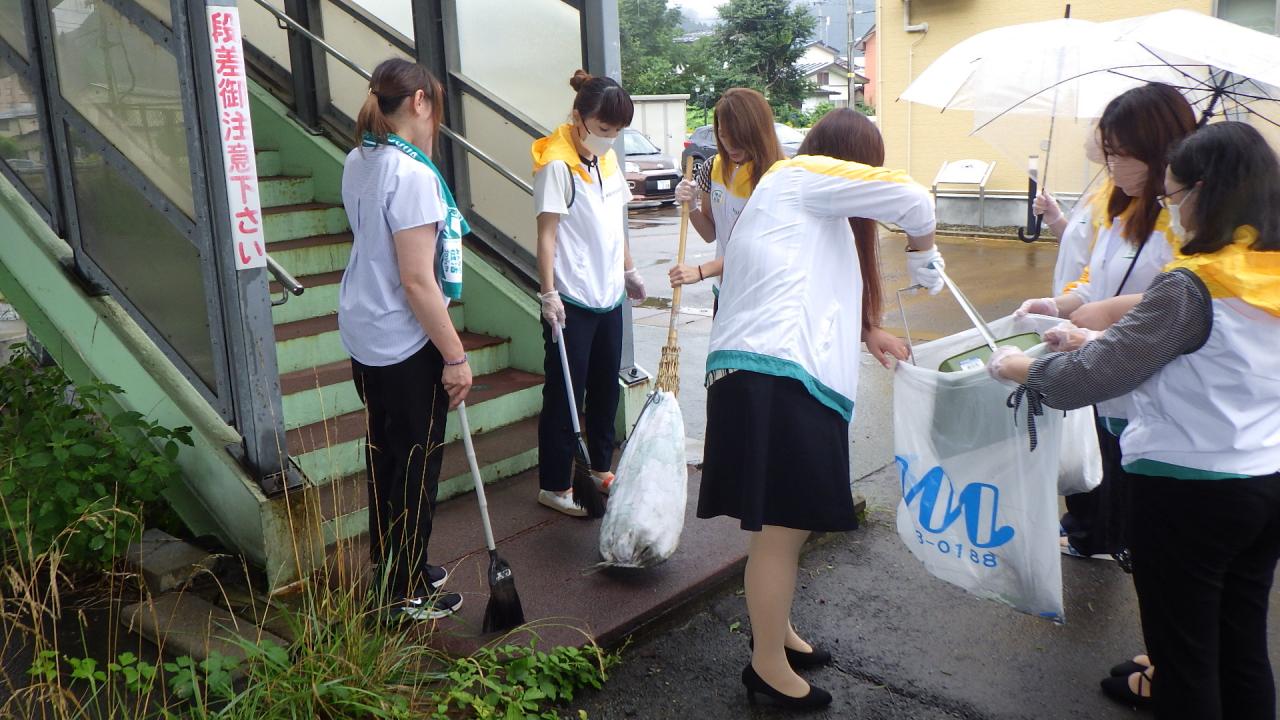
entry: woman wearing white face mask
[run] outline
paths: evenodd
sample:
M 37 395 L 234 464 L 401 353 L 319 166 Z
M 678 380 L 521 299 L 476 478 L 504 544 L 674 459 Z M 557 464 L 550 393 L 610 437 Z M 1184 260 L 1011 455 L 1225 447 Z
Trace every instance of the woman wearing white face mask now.
M 585 406 L 583 428 L 597 485 L 606 493 L 614 475 L 609 472 L 614 448 L 614 420 L 619 400 L 617 376 L 621 361 L 623 321 L 621 304 L 626 297 L 638 302 L 645 298 L 644 284 L 632 261 L 625 237 L 625 209 L 632 196 L 612 146 L 620 131 L 631 123 L 634 110 L 631 98 L 618 83 L 607 77 L 594 77 L 579 69 L 569 82 L 576 92 L 571 121 L 533 143 L 534 203 L 537 215 L 538 257 L 545 351 L 544 403 L 539 423 L 539 503 L 575 517 L 587 514 L 572 497 L 571 482 L 575 441 L 571 426 L 557 339 L 563 333 L 576 400 Z
M 1173 237 L 1169 230 L 1170 216 L 1159 207 L 1166 157 L 1173 146 L 1195 130 L 1195 115 L 1186 100 L 1173 87 L 1155 83 L 1129 90 L 1110 101 L 1098 123 L 1102 146 L 1114 187 L 1104 207 L 1104 221 L 1097 232 L 1089 262 L 1077 284 L 1057 297 L 1026 300 L 1015 314 L 1033 313 L 1067 318 L 1080 327 L 1101 329 L 1095 317 L 1097 309 L 1116 296 L 1142 293 L 1173 258 Z M 1128 490 L 1121 464 L 1118 438 L 1128 417 L 1127 400 L 1122 397 L 1101 401 L 1095 409 L 1098 420 L 1097 431 L 1103 464 L 1103 478 L 1099 486 L 1090 492 L 1066 496 L 1067 512 L 1062 519 L 1064 553 L 1080 556 L 1122 555 L 1125 547 Z
M 1260 134 L 1245 123 L 1223 122 L 1200 129 L 1173 152 L 1160 195 L 1183 242 L 1168 270 L 1157 275 L 1136 306 L 1100 338 L 1076 351 L 1033 360 L 1015 348 L 1000 348 L 987 365 L 994 377 L 1024 385 L 1052 408 L 1069 409 L 1129 394 L 1133 411 L 1120 439 L 1132 489 L 1130 544 L 1144 638 L 1158 673 L 1147 669 L 1103 680 L 1103 690 L 1129 704 L 1154 703 L 1156 719 L 1271 720 L 1276 717 L 1274 681 L 1267 650 L 1268 599 L 1280 551 L 1280 359 L 1275 346 L 1280 333 L 1280 161 Z

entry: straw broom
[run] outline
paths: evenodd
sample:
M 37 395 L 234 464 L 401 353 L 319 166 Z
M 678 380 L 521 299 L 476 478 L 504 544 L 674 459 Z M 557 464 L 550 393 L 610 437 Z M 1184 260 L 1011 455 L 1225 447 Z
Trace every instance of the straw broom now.
M 682 286 L 676 286 L 673 292 L 670 321 L 667 341 L 661 351 L 657 380 L 657 390 L 669 392 L 678 397 L 679 391 L 679 354 L 677 320 L 680 313 L 682 296 Z M 690 204 L 684 202 L 681 206 L 681 214 L 678 250 L 676 264 L 684 264 L 690 212 Z M 686 160 L 684 171 L 684 180 L 692 180 L 693 159 L 691 155 Z

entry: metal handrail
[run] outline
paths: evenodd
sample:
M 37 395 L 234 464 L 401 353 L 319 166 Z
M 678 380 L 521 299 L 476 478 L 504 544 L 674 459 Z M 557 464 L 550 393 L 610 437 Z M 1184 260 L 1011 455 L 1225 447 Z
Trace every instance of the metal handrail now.
M 273 15 L 279 23 L 287 24 L 282 29 L 292 29 L 320 47 L 340 62 L 367 80 L 371 80 L 371 73 L 347 57 L 323 39 L 313 33 L 283 12 L 264 0 L 254 1 Z M 521 177 L 515 174 L 489 155 L 462 136 L 441 123 L 439 129 L 443 135 L 460 146 L 528 194 L 533 196 L 533 187 Z
M 271 301 L 273 306 L 278 306 L 286 303 L 290 295 L 300 296 L 304 293 L 305 287 L 290 273 L 273 258 L 268 254 L 266 258 L 267 269 L 284 290 L 280 299 Z

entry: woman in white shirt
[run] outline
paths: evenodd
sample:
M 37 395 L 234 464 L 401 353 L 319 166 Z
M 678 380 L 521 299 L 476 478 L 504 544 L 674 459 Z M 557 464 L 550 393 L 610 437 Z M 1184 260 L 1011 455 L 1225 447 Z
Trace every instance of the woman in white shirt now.
M 777 138 L 773 110 L 762 94 L 749 88 L 731 88 L 716 103 L 713 120 L 717 154 L 700 165 L 695 182 L 681 181 L 676 190 L 676 199 L 683 203 L 693 203 L 689 220 L 704 241 L 717 243 L 714 260 L 695 266 L 682 264 L 672 267 L 668 275 L 673 287 L 719 277 L 722 273 L 724 253 L 736 220 L 743 210 L 755 187 L 773 164 L 785 157 Z M 713 285 L 717 311 L 720 285 L 717 279 Z
M 465 399 L 472 382 L 467 356 L 448 315 L 447 304 L 461 293 L 461 238 L 468 228 L 430 157 L 443 109 L 443 89 L 424 66 L 394 58 L 377 65 L 356 125 L 363 142 L 346 156 L 342 178 L 343 201 L 354 237 L 350 258 L 340 286 L 338 320 L 341 339 L 352 360 L 353 381 L 369 415 L 366 448 L 371 558 L 380 571 L 381 590 L 399 619 L 428 620 L 450 614 L 462 604 L 460 594 L 437 592 L 448 577 L 444 569 L 426 562 L 437 492 L 447 411 Z
M 1168 152 L 1196 129 L 1195 114 L 1179 91 L 1167 85 L 1153 83 L 1126 91 L 1109 102 L 1099 122 L 1103 150 L 1114 187 L 1106 203 L 1102 226 L 1098 230 L 1088 265 L 1077 283 L 1058 297 L 1027 300 L 1018 311 L 1069 318 L 1077 326 L 1101 330 L 1113 321 L 1098 318 L 1110 304 L 1099 302 L 1123 295 L 1142 293 L 1174 257 L 1175 239 L 1169 229 L 1169 214 L 1159 206 Z M 1128 403 L 1126 396 L 1102 401 L 1095 407 L 1099 443 L 1103 462 L 1103 478 L 1097 489 L 1066 497 L 1068 511 L 1061 521 L 1067 538 L 1063 545 L 1064 552 L 1075 555 L 1123 555 L 1127 533 L 1128 481 L 1121 464 L 1119 437 L 1127 421 Z
M 902 360 L 908 355 L 906 344 L 879 328 L 880 280 L 875 261 L 875 220 L 899 224 L 908 236 L 908 265 L 913 281 L 940 291 L 942 258 L 933 245 L 934 213 L 931 194 L 904 174 L 878 167 L 885 154 L 878 130 L 861 114 L 844 108 L 830 112 L 809 133 L 795 158 L 776 163 L 760 182 L 739 219 L 726 252 L 720 309 L 710 340 L 705 461 L 697 514 L 700 518 L 731 515 L 751 536 L 744 584 L 754 643 L 751 662 L 741 674 L 750 701 L 759 693 L 784 706 L 802 710 L 829 705 L 831 695 L 806 683 L 794 670 L 830 663 L 830 653 L 810 646 L 792 628 L 789 618 L 801 547 L 811 531 L 844 531 L 858 526 L 849 483 L 849 432 L 863 343 L 887 367 L 890 355 Z
M 537 216 L 538 258 L 545 349 L 543 407 L 539 420 L 539 504 L 579 518 L 587 513 L 574 499 L 571 484 L 576 443 L 572 430 L 557 339 L 563 333 L 576 401 L 585 407 L 583 430 L 587 438 L 591 469 L 598 488 L 607 493 L 614 476 L 610 471 L 615 442 L 614 421 L 620 394 L 617 375 L 621 362 L 624 299 L 644 300 L 644 284 L 630 256 L 625 236 L 626 207 L 632 196 L 612 146 L 619 132 L 631 122 L 634 110 L 630 95 L 610 77 L 593 77 L 580 69 L 569 82 L 576 92 L 571 121 L 533 143 L 534 205 Z

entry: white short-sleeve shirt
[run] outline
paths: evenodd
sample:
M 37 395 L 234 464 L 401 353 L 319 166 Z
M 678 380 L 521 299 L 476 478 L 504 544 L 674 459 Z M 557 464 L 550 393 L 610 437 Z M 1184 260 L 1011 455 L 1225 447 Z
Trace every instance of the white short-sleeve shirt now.
M 632 197 L 621 168 L 609 176 L 601 177 L 595 168 L 587 168 L 593 180 L 589 183 L 562 161 L 552 161 L 537 171 L 534 177 L 534 197 L 535 215 L 547 212 L 559 215 L 554 267 L 556 289 L 565 302 L 595 311 L 609 311 L 619 306 L 624 296 L 625 207 Z
M 338 318 L 340 337 L 347 352 L 362 365 L 385 366 L 403 362 L 431 340 L 413 312 L 401 281 L 393 233 L 430 225 L 429 242 L 435 244 L 438 224 L 447 214 L 437 176 L 428 167 L 392 146 L 380 145 L 373 148 L 355 148 L 345 159 L 342 181 L 343 202 L 354 237 L 350 258 L 340 285 Z

